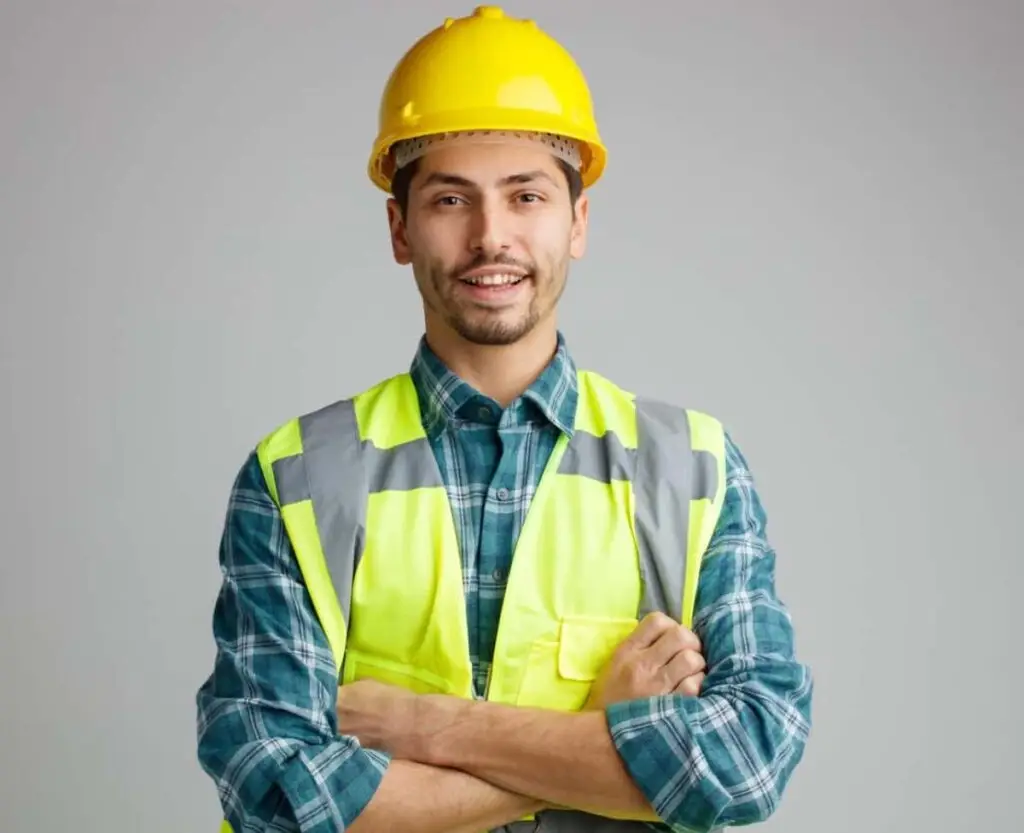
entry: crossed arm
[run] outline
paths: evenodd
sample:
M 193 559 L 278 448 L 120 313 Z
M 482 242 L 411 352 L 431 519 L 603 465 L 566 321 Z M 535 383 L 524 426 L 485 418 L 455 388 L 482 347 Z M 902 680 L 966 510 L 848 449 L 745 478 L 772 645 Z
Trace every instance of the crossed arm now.
M 423 741 L 422 732 L 406 736 L 394 746 L 403 756 L 393 759 L 380 788 L 351 828 L 354 833 L 395 825 L 395 829 L 479 831 L 502 825 L 547 807 L 571 807 L 614 817 L 659 821 L 656 814 L 624 768 L 613 746 L 601 711 L 572 715 L 463 701 L 450 705 L 439 701 L 432 705 L 421 704 L 420 717 L 439 717 L 447 725 L 415 753 L 415 744 Z M 366 697 L 382 693 L 369 690 Z
M 543 802 L 503 789 L 477 777 L 455 769 L 447 769 L 405 760 L 393 760 L 373 797 L 348 829 L 353 833 L 372 833 L 383 830 L 420 831 L 424 833 L 479 833 L 514 821 L 543 808 Z
M 514 815 L 504 821 L 521 818 L 524 801 L 529 812 L 549 807 L 574 808 L 609 817 L 654 821 L 660 820 L 624 765 L 608 731 L 605 705 L 659 693 L 697 694 L 705 667 L 698 639 L 666 616 L 658 614 L 647 617 L 616 651 L 597 681 L 583 713 L 567 713 L 525 708 L 439 695 L 414 695 L 402 689 L 366 680 L 343 686 L 338 695 L 339 731 L 371 748 L 384 750 L 395 759 L 425 764 L 446 773 L 455 770 L 474 777 L 462 784 L 468 792 L 492 784 L 497 791 L 484 794 L 509 798 Z M 374 797 L 366 809 L 386 815 L 387 796 Z
M 334 833 L 338 830 L 415 829 L 427 832 L 476 831 L 503 824 L 547 806 L 569 806 L 620 817 L 660 819 L 674 827 L 701 830 L 762 820 L 773 812 L 804 748 L 810 725 L 811 680 L 808 668 L 795 661 L 790 617 L 774 593 L 774 555 L 763 535 L 764 517 L 741 455 L 727 443 L 727 489 L 721 524 L 704 559 L 695 625 L 709 667 L 699 698 L 677 692 L 609 703 L 605 708 L 569 715 L 429 697 L 412 698 L 406 703 L 440 731 L 426 737 L 373 738 L 366 724 L 339 734 L 338 708 L 342 724 L 361 711 L 337 696 L 336 669 L 255 460 L 242 469 L 233 491 L 221 547 L 222 587 L 215 607 L 214 630 L 218 648 L 213 673 L 198 692 L 199 760 L 218 787 L 223 809 L 235 830 L 299 830 L 303 833 Z M 456 720 L 446 709 L 461 708 Z

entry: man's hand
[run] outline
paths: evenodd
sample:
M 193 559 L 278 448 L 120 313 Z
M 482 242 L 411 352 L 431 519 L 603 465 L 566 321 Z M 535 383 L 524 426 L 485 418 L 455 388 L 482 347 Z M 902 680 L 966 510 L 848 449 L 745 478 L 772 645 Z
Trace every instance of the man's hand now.
M 646 616 L 630 636 L 620 644 L 592 686 L 585 710 L 600 710 L 616 702 L 675 693 L 697 697 L 704 678 L 705 662 L 700 641 L 694 633 L 663 613 L 656 612 Z

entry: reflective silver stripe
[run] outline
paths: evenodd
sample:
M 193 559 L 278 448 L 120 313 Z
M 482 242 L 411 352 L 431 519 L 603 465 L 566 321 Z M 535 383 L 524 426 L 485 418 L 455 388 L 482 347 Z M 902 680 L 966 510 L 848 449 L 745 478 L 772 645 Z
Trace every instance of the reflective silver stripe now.
M 690 502 L 694 489 L 693 474 L 695 467 L 691 446 L 689 422 L 685 410 L 663 403 L 636 399 L 637 433 L 637 461 L 634 482 L 636 534 L 639 547 L 643 592 L 639 618 L 658 610 L 680 618 L 686 567 Z
M 626 449 L 616 434 L 609 432 L 601 437 L 581 431 L 575 431 L 558 468 L 558 474 L 581 476 L 605 483 L 634 480 L 636 472 L 637 449 Z M 691 491 L 693 499 L 710 498 L 715 495 L 717 487 L 717 466 L 715 457 L 709 452 L 702 450 L 690 451 L 688 437 L 689 425 L 684 412 L 681 411 L 687 433 L 687 447 L 679 453 L 693 456 L 693 462 L 690 468 L 692 476 Z M 678 462 L 687 469 L 686 460 L 683 456 Z
M 634 472 L 636 450 L 625 448 L 618 436 L 610 432 L 601 437 L 577 430 L 573 434 L 558 469 L 558 474 L 582 476 L 604 483 L 631 480 Z
M 419 488 L 440 487 L 444 485 L 433 450 L 427 438 L 420 438 L 390 449 L 381 450 L 367 442 L 362 445 L 366 468 L 368 489 L 370 493 L 389 491 L 408 491 Z
M 368 490 L 370 494 L 388 491 L 408 491 L 419 488 L 444 486 L 429 440 L 418 439 L 392 449 L 381 450 L 366 442 L 361 442 L 357 439 L 352 445 L 356 452 L 350 465 L 363 465 L 366 474 Z M 275 460 L 273 466 L 279 497 L 284 506 L 313 498 L 306 470 L 305 459 L 309 452 Z M 604 482 L 608 482 L 607 475 L 597 474 L 592 475 Z M 621 455 L 630 453 L 619 444 Z M 595 444 L 601 444 L 596 437 L 591 437 Z M 588 460 L 594 455 L 588 453 Z
M 366 498 L 363 470 L 364 462 L 353 403 L 346 399 L 300 418 L 299 423 L 303 449 L 301 454 L 276 461 L 273 465 L 280 503 L 284 506 L 305 500 L 311 500 L 318 532 L 328 569 L 346 624 L 349 618 L 353 571 L 363 549 Z
M 280 502 L 282 506 L 300 502 L 311 497 L 302 453 L 292 456 L 276 460 L 273 464 L 274 477 Z

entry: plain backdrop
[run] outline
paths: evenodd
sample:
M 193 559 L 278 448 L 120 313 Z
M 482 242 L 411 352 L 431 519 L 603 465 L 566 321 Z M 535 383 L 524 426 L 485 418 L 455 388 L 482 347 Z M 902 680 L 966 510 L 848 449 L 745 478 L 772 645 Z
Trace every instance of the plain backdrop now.
M 750 459 L 769 513 L 781 594 L 794 615 L 800 652 L 817 678 L 813 737 L 780 811 L 763 829 L 796 833 L 1019 831 L 1021 719 L 1020 594 L 1021 465 L 1024 461 L 1022 233 L 1024 229 L 1024 4 L 1012 1 L 520 2 L 506 10 L 535 19 L 574 53 L 589 77 L 610 158 L 606 177 L 592 193 L 592 241 L 563 301 L 562 326 L 579 361 L 634 390 L 712 412 L 724 421 Z M 421 307 L 409 273 L 390 261 L 383 197 L 364 175 L 384 79 L 407 46 L 430 29 L 473 8 L 439 2 L 10 0 L 0 3 L 0 215 L 2 374 L 0 723 L 0 830 L 12 833 L 215 833 L 220 816 L 214 787 L 196 764 L 194 696 L 214 656 L 209 621 L 218 584 L 217 548 L 229 487 L 250 446 L 280 422 L 406 369 L 422 328 Z

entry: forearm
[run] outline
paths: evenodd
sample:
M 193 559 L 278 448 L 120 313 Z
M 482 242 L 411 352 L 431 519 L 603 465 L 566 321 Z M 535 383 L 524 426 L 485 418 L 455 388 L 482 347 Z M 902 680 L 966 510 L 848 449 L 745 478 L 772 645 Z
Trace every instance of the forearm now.
M 432 764 L 461 770 L 514 793 L 534 796 L 549 805 L 572 808 L 604 816 L 640 820 L 658 820 L 649 803 L 631 779 L 612 742 L 603 712 L 563 713 L 548 710 L 520 708 L 482 701 L 470 701 L 461 706 L 457 719 L 443 722 L 442 727 L 424 746 L 424 755 Z
M 403 760 L 393 760 L 371 800 L 349 829 L 353 833 L 377 833 L 381 831 L 415 831 L 419 833 L 476 833 L 516 821 L 542 808 L 543 802 L 498 787 L 464 772 Z
M 693 628 L 704 644 L 708 670 L 699 698 L 664 697 L 611 704 L 607 711 L 610 730 L 624 764 L 667 823 L 697 832 L 765 822 L 775 811 L 804 752 L 810 730 L 813 683 L 809 668 L 796 659 L 792 621 L 775 588 L 775 554 L 765 535 L 766 518 L 744 458 L 731 440 L 727 445 L 727 485 L 725 501 L 716 532 L 703 559 Z

